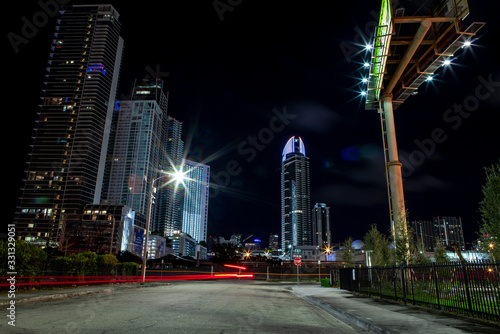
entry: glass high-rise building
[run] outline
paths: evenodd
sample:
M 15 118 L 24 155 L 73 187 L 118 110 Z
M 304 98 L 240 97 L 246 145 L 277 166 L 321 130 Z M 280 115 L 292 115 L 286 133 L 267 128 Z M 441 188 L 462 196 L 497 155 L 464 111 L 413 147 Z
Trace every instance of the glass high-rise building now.
M 112 138 L 113 146 L 110 151 L 109 174 L 106 203 L 126 205 L 142 215 L 147 215 L 149 206 L 149 195 L 152 187 L 158 188 L 164 181 L 159 180 L 152 184 L 153 180 L 159 178 L 164 167 L 167 118 L 167 111 L 168 99 L 163 90 L 163 82 L 159 79 L 148 79 L 134 86 L 131 100 L 120 102 L 116 112 Z M 152 216 L 154 221 L 154 210 Z
M 157 203 L 157 216 L 154 222 L 154 230 L 160 232 L 163 236 L 172 237 L 177 232 L 182 230 L 182 221 L 184 197 L 185 190 L 182 184 L 172 182 L 159 188 Z M 165 159 L 163 163 L 165 172 L 173 173 L 176 170 L 181 170 L 184 162 L 184 143 L 182 139 L 182 135 L 183 123 L 175 118 L 168 116 L 166 122 L 166 139 L 164 147 Z
M 330 216 L 330 208 L 323 203 L 316 203 L 312 211 L 312 222 L 313 242 L 313 246 L 318 246 L 322 248 L 326 248 L 331 246 Z
M 110 5 L 67 5 L 60 10 L 50 48 L 45 85 L 40 108 L 20 201 L 15 219 L 18 238 L 35 244 L 49 246 L 58 246 L 63 238 L 65 215 L 81 212 L 86 204 L 100 203 L 111 122 L 117 89 L 123 49 L 123 40 L 120 36 L 121 25 L 118 12 Z
M 188 234 L 198 242 L 202 241 L 206 242 L 207 232 L 208 209 L 209 193 L 210 167 L 200 163 L 188 160 L 184 160 L 185 189 L 183 211 L 183 216 L 182 231 Z
M 291 247 L 300 246 L 308 246 L 313 244 L 312 235 L 310 200 L 310 184 L 309 159 L 306 155 L 304 143 L 300 137 L 291 137 L 287 142 L 282 152 L 281 177 L 281 225 L 282 251 L 287 252 Z

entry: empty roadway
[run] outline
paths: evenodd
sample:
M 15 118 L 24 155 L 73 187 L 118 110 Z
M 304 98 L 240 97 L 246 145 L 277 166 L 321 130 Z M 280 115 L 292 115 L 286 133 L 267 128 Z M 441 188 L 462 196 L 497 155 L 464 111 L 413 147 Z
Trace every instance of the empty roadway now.
M 270 284 L 241 280 L 218 280 L 216 281 L 197 281 L 175 282 L 170 285 L 165 285 L 115 289 L 111 292 L 35 303 L 19 304 L 16 309 L 16 327 L 9 326 L 5 318 L 0 325 L 0 333 L 40 333 L 69 334 L 90 333 L 94 334 L 129 333 L 360 333 L 359 329 L 354 328 L 290 292 L 286 285 Z

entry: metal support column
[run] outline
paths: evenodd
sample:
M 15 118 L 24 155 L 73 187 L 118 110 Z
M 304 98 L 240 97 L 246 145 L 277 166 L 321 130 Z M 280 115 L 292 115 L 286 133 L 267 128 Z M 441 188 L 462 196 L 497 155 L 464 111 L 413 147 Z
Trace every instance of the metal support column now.
M 393 236 L 396 239 L 397 234 L 401 232 L 407 235 L 406 217 L 406 213 L 402 180 L 401 164 L 398 157 L 397 143 L 396 138 L 392 99 L 392 94 L 387 94 L 381 97 L 382 110 L 379 111 L 383 114 L 384 129 L 385 135 L 385 140 L 387 147 L 387 157 L 386 166 L 388 177 L 389 188 L 390 206 L 392 210 L 391 215 L 392 218 L 391 225 Z M 395 242 L 395 247 L 399 247 L 398 246 Z

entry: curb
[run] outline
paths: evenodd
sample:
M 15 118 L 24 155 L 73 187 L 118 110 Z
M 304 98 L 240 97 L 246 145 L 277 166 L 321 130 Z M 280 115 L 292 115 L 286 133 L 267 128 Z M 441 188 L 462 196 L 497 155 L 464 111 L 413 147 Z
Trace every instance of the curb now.
M 352 314 L 340 308 L 331 305 L 320 300 L 316 298 L 298 293 L 291 288 L 291 292 L 312 304 L 320 308 L 329 313 L 341 318 L 359 328 L 366 330 L 370 333 L 383 334 L 393 334 L 397 332 L 395 332 L 385 329 L 365 319 Z
M 107 293 L 111 293 L 118 289 L 124 289 L 145 288 L 154 286 L 165 285 L 170 285 L 173 283 L 152 283 L 154 284 L 142 285 L 140 284 L 131 286 L 131 285 L 116 286 L 114 287 L 95 290 L 89 290 L 77 292 L 57 293 L 40 296 L 27 297 L 18 299 L 15 300 L 16 304 L 21 303 L 25 304 L 31 302 L 39 302 L 60 300 L 82 296 L 87 296 L 96 294 Z M 5 302 L 0 302 L 0 306 L 9 306 L 11 301 L 3 301 Z
M 41 296 L 28 297 L 20 299 L 16 299 L 16 303 L 38 302 L 47 301 L 59 300 L 76 297 L 96 294 L 103 293 L 109 293 L 113 292 L 113 289 L 109 288 L 108 289 L 104 289 L 92 291 L 86 291 L 70 293 L 62 293 L 49 295 Z M 5 302 L 0 302 L 0 306 L 10 305 L 9 301 Z

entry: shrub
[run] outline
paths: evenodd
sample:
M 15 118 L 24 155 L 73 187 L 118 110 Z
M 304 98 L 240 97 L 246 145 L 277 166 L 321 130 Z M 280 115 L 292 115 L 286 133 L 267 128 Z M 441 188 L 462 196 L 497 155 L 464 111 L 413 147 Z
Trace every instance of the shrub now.
M 0 270 L 1 275 L 5 276 L 7 272 L 13 270 L 7 270 L 8 259 L 14 261 L 14 268 L 18 276 L 35 276 L 45 269 L 47 262 L 47 255 L 41 248 L 22 241 L 15 241 L 15 254 L 11 254 L 16 258 L 9 258 L 9 243 L 5 241 L 0 241 L 0 260 L 3 265 Z
M 139 274 L 139 264 L 138 264 L 134 262 L 126 262 L 122 263 L 119 263 L 115 266 L 117 266 L 117 273 L 118 275 L 129 276 L 135 276 Z
M 330 279 L 328 278 L 322 278 L 321 281 L 321 286 L 330 287 Z
M 114 255 L 110 254 L 106 254 L 102 255 L 97 256 L 97 267 L 99 275 L 114 275 L 116 272 L 116 266 L 118 262 L 118 261 Z

